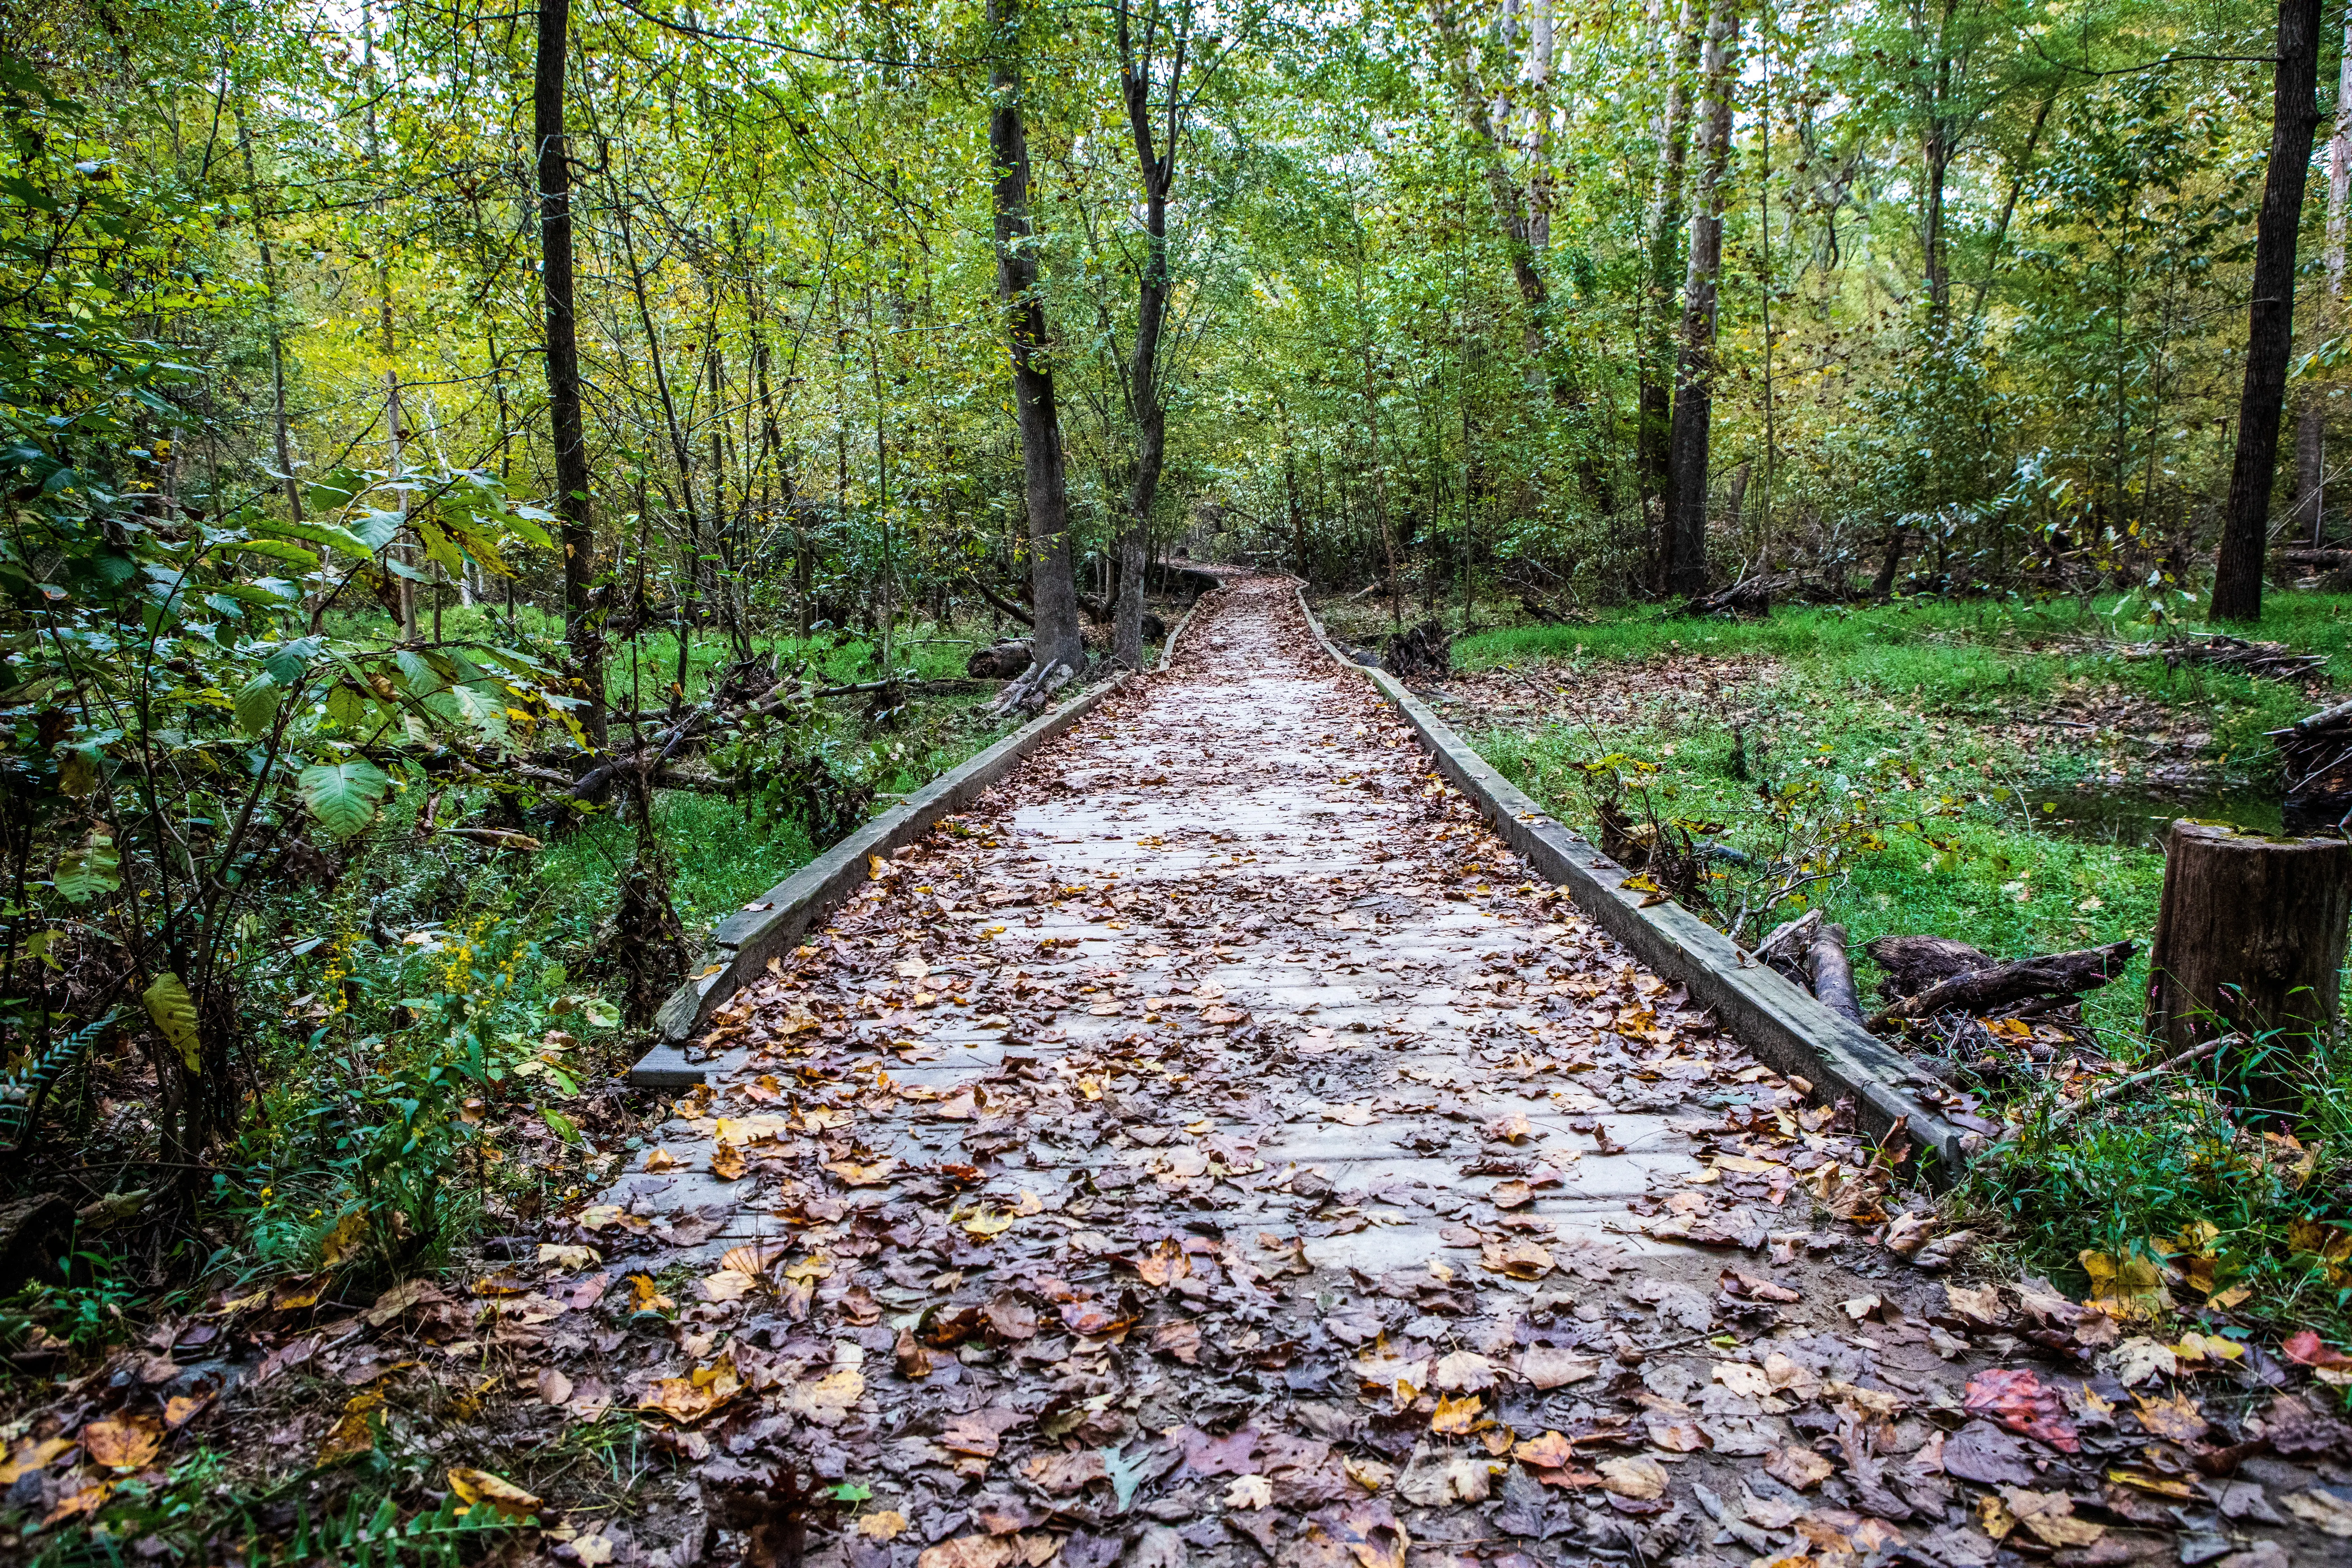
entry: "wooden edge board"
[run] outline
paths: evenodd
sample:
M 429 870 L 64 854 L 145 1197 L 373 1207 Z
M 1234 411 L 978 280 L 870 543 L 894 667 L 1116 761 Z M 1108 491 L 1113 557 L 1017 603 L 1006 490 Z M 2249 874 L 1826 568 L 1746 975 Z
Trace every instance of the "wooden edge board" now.
M 1444 776 L 1475 803 L 1497 833 L 1546 879 L 1567 888 L 1575 901 L 1650 969 L 1681 984 L 1761 1061 L 1784 1076 L 1804 1079 L 1822 1100 L 1851 1095 L 1861 1129 L 1883 1140 L 1898 1123 L 1926 1157 L 1922 1172 L 1934 1184 L 1948 1185 L 1984 1139 L 1961 1129 L 1908 1090 L 1922 1079 L 1901 1054 L 1738 949 L 1729 937 L 1670 900 L 1644 905 L 1643 893 L 1622 886 L 1630 874 L 1581 836 L 1558 822 L 1496 770 L 1388 671 L 1358 664 L 1336 648 L 1307 603 L 1303 584 L 1297 589 L 1299 606 L 1328 658 L 1369 680 L 1407 721 Z
M 707 1082 L 712 1064 L 688 1060 L 683 1047 L 737 990 L 799 942 L 814 923 L 870 878 L 869 857 L 890 855 L 912 842 L 952 813 L 968 805 L 1040 745 L 1065 731 L 1131 678 L 1123 672 L 1067 700 L 936 779 L 859 828 L 716 927 L 702 959 L 656 1014 L 653 1027 L 656 1042 L 631 1068 L 624 1079 L 630 1088 L 683 1089 Z M 1163 670 L 1193 611 L 1190 608 L 1165 642 L 1158 668 Z

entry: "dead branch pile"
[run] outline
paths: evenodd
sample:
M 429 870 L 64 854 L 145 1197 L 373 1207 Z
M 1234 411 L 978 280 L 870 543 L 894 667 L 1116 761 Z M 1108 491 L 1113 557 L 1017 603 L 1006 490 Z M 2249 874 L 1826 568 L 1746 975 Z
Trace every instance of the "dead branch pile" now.
M 2289 834 L 2338 830 L 2352 815 L 2352 702 L 2346 702 L 2311 715 L 2284 729 L 2269 733 L 2282 754 L 2285 786 L 2283 826 Z
M 2324 655 L 2298 653 L 2284 643 L 2252 641 L 2222 634 L 2204 636 L 2175 636 L 2158 642 L 2136 645 L 2125 650 L 2128 658 L 2161 657 L 2171 668 L 2190 665 L 2231 670 L 2252 677 L 2283 680 L 2300 680 L 2324 667 L 2327 660 Z
M 1399 677 L 1442 676 L 1450 669 L 1453 635 L 1439 619 L 1430 619 L 1409 630 L 1389 637 L 1382 658 L 1382 667 Z
M 2119 976 L 2137 949 L 2131 942 L 2004 963 L 1964 942 L 1931 936 L 1882 936 L 1864 949 L 1886 974 L 1878 988 L 1887 1005 L 1864 1022 L 1875 1033 L 1900 1033 L 1906 1047 L 1934 1069 L 1969 1068 L 1981 1079 L 2044 1077 L 2068 1062 L 2084 1067 L 2104 1063 L 2105 1057 L 2082 1016 L 2081 996 Z

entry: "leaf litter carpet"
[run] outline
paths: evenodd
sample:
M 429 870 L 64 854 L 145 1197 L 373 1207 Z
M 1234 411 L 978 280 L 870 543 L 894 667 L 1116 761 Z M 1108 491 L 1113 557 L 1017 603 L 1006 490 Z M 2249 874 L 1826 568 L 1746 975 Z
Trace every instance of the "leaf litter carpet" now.
M 546 1426 L 635 1409 L 677 1467 L 620 1511 L 567 1515 L 541 1542 L 566 1562 L 1002 1565 L 1734 1563 L 2214 1563 L 2242 1568 L 2327 1561 L 2352 1528 L 2343 1427 L 2262 1351 L 2195 1332 L 2159 1337 L 2147 1280 L 2080 1304 L 2039 1282 L 1971 1277 L 1966 1242 L 1906 1214 L 1898 1161 L 1769 1070 L 1520 866 L 1433 771 L 1399 720 L 1317 647 L 1286 582 L 1244 576 L 1200 605 L 1169 672 L 1136 679 L 964 814 L 898 857 L 820 932 L 721 1011 L 703 1042 L 712 1084 L 682 1099 L 635 1170 L 542 1246 L 530 1348 Z

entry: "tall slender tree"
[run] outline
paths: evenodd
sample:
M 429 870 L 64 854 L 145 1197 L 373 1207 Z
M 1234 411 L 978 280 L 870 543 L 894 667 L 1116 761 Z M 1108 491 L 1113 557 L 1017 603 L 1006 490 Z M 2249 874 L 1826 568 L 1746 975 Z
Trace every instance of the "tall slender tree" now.
M 1117 23 L 1123 101 L 1144 194 L 1144 258 L 1139 279 L 1137 323 L 1127 390 L 1137 442 L 1127 499 L 1129 517 L 1120 545 L 1120 582 L 1114 616 L 1113 656 L 1130 668 L 1141 667 L 1142 617 L 1150 522 L 1165 462 L 1167 412 L 1160 358 L 1171 288 L 1166 212 L 1174 180 L 1183 119 L 1182 80 L 1191 33 L 1191 8 L 1181 4 L 1172 18 L 1164 16 L 1158 0 L 1149 0 L 1140 44 L 1132 36 L 1129 5 L 1120 0 Z M 1152 96 L 1155 57 L 1163 26 L 1167 27 L 1170 57 L 1163 127 L 1156 131 Z
M 596 558 L 591 504 L 592 476 L 586 445 L 577 342 L 571 173 L 565 111 L 570 0 L 540 0 L 534 76 L 534 121 L 550 418 L 562 570 L 564 619 L 575 694 L 583 700 L 583 725 L 593 745 L 602 751 L 607 740 L 602 634 L 593 600 Z
M 2248 621 L 2260 619 L 2270 509 L 2277 463 L 2279 432 L 2292 342 L 2295 260 L 2301 212 L 2317 116 L 2315 95 L 2321 8 L 2318 0 L 2280 0 L 2276 33 L 2273 128 L 2263 203 L 2258 216 L 2244 376 L 2238 415 L 2238 435 L 2216 567 L 2210 613 L 2216 620 Z
M 1023 77 L 1019 0 L 989 0 L 988 19 L 992 34 L 990 142 L 994 169 L 992 207 L 999 296 L 1006 316 L 1023 459 L 1031 562 L 1033 633 L 1031 670 L 1005 696 L 1013 702 L 1034 700 L 1058 679 L 1081 669 L 1085 659 L 1072 562 L 1064 453 L 1031 208 L 1031 170 L 1023 118 Z
M 1719 275 L 1721 270 L 1724 180 L 1730 147 L 1739 0 L 1714 0 L 1703 50 L 1704 95 L 1698 176 L 1692 206 L 1679 359 L 1674 396 L 1668 511 L 1670 530 L 1666 586 L 1672 595 L 1696 595 L 1707 585 L 1706 508 Z

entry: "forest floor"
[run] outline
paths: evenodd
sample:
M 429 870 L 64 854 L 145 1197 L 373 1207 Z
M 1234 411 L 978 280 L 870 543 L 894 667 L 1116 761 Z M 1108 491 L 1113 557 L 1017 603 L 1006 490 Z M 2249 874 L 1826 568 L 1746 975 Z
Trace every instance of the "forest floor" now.
M 2352 1429 L 2264 1349 L 2171 1312 L 2158 1282 L 2126 1275 L 2088 1304 L 2032 1279 L 1971 1277 L 1966 1251 L 1882 1246 L 1934 1223 L 1893 1160 L 1760 1064 L 1513 860 L 1365 686 L 1323 659 L 1285 583 L 1244 577 L 1202 606 L 1168 673 L 1139 679 L 879 874 L 826 928 L 718 1017 L 709 1087 L 679 1100 L 637 1171 L 451 1281 L 395 1285 L 364 1310 L 267 1294 L 170 1324 L 13 1431 L 12 1482 L 61 1530 L 202 1447 L 262 1539 L 379 1487 L 386 1517 L 504 1521 L 502 1561 L 971 1565 L 1729 1563 L 2210 1563 L 2260 1568 L 2352 1558 Z

